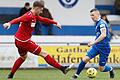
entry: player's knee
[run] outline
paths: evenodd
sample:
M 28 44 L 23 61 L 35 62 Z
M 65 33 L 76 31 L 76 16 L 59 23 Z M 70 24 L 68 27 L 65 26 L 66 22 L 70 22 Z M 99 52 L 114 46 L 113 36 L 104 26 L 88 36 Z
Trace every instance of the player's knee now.
M 38 55 L 39 55 L 40 51 L 41 53 L 41 48 L 39 46 L 34 50 L 36 51 L 31 51 L 33 54 Z
M 24 61 L 27 57 L 27 54 L 23 56 L 20 57 L 23 59 Z
M 42 50 L 41 50 L 41 53 L 40 51 L 39 56 L 43 57 L 44 59 L 48 54 L 46 51 Z
M 84 56 L 86 57 L 82 60 L 86 63 L 89 62 L 90 58 L 87 56 Z
M 104 68 L 103 66 L 99 66 L 98 68 L 101 72 L 105 69 Z

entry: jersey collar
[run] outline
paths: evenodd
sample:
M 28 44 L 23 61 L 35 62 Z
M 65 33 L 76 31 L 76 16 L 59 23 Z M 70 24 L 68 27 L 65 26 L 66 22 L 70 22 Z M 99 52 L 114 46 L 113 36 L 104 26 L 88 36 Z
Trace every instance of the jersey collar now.
M 96 23 L 97 26 L 98 22 L 102 19 L 100 18 L 99 17 Z
M 97 21 L 98 22 L 102 19 L 99 17 Z

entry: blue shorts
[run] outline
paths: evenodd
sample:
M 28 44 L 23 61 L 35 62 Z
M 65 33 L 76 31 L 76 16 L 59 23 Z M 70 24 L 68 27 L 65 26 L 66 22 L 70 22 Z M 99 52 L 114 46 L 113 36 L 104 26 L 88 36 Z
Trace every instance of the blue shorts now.
M 105 66 L 108 59 L 109 53 L 110 53 L 110 49 L 109 48 L 107 49 L 106 47 L 106 51 L 104 48 L 104 50 L 96 47 L 97 46 L 92 46 L 90 50 L 87 52 L 86 56 L 87 56 L 91 59 L 97 56 L 98 54 L 99 56 L 99 65 L 101 66 Z

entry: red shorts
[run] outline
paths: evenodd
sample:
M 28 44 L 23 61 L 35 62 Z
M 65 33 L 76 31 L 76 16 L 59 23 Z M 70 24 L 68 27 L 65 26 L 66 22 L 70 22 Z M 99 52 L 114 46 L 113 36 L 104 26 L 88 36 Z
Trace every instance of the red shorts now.
M 30 40 L 26 42 L 21 42 L 15 39 L 15 44 L 18 49 L 19 54 L 22 56 L 26 55 L 28 51 L 29 52 L 30 52 L 36 55 L 38 55 L 41 51 L 41 49 L 39 45 L 35 44 L 36 43 Z

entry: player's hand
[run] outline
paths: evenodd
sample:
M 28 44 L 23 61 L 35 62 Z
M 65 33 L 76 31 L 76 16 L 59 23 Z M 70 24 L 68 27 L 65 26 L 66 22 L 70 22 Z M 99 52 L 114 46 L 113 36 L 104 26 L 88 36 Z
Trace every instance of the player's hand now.
M 62 29 L 61 25 L 62 24 L 58 23 L 55 25 L 60 29 Z
M 11 25 L 10 23 L 4 23 L 3 26 L 5 29 L 9 29 Z
M 92 41 L 88 43 L 88 47 L 89 47 L 95 44 L 95 43 L 96 42 Z

